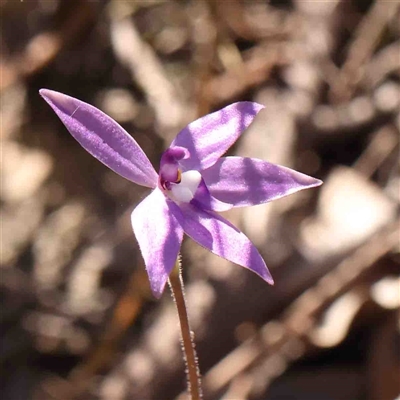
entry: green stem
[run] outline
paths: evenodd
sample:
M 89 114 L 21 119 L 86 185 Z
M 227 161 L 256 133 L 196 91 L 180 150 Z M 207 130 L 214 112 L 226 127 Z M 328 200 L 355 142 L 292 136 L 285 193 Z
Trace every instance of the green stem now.
M 174 301 L 176 305 L 180 323 L 181 331 L 181 337 L 187 376 L 188 384 L 188 389 L 192 400 L 200 400 L 202 397 L 200 373 L 198 366 L 197 358 L 193 338 L 193 334 L 190 329 L 190 328 L 184 294 L 184 289 L 180 265 L 180 259 L 179 256 L 174 269 L 171 273 L 169 279 L 169 284 Z

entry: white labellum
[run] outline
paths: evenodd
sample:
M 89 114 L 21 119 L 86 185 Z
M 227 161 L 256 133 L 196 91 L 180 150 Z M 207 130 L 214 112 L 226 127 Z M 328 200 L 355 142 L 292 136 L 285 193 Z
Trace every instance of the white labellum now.
M 175 201 L 188 203 L 192 200 L 199 185 L 201 181 L 201 175 L 198 171 L 192 170 L 191 171 L 187 171 L 181 174 L 181 182 L 178 184 L 173 184 L 170 191 L 170 197 Z

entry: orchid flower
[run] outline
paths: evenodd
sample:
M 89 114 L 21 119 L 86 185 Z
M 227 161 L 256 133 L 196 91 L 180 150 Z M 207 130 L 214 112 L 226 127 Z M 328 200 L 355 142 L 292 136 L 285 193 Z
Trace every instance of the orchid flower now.
M 178 256 L 184 232 L 199 244 L 217 255 L 251 270 L 272 285 L 273 279 L 260 253 L 247 237 L 224 218 L 217 213 L 231 208 L 265 203 L 304 189 L 321 185 L 321 181 L 285 167 L 272 164 L 258 159 L 237 157 L 221 157 L 250 124 L 263 106 L 252 102 L 237 102 L 191 123 L 179 133 L 161 157 L 159 175 L 136 141 L 115 121 L 98 109 L 82 101 L 58 92 L 42 89 L 40 94 L 52 108 L 75 139 L 91 154 L 119 175 L 137 184 L 151 188 L 151 192 L 132 212 L 131 221 L 147 270 L 152 291 L 156 298 L 160 297 Z

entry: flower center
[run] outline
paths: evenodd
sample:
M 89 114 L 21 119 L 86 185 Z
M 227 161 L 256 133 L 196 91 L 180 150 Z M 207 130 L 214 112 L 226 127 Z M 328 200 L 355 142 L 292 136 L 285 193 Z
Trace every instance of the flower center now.
M 197 189 L 201 182 L 201 174 L 197 171 L 193 170 L 182 172 L 179 161 L 183 159 L 187 159 L 190 155 L 187 149 L 178 146 L 167 149 L 164 153 L 161 158 L 159 176 L 159 184 L 166 195 L 176 202 L 189 202 L 193 199 Z
M 197 189 L 201 181 L 201 176 L 200 172 L 193 170 L 180 173 L 180 170 L 178 174 L 180 177 L 180 182 L 175 183 L 171 183 L 170 190 L 166 192 L 170 198 L 175 201 L 188 203 L 193 199 Z

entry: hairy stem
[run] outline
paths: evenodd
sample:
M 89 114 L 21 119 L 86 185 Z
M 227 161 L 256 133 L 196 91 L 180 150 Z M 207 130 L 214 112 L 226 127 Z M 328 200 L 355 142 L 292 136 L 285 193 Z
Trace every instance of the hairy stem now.
M 181 335 L 184 358 L 186 365 L 186 369 L 188 384 L 188 389 L 192 400 L 200 400 L 202 396 L 200 375 L 192 332 L 191 333 L 188 317 L 184 294 L 184 289 L 180 265 L 180 259 L 179 257 L 169 279 L 169 284 L 173 298 L 177 308 L 181 330 Z

